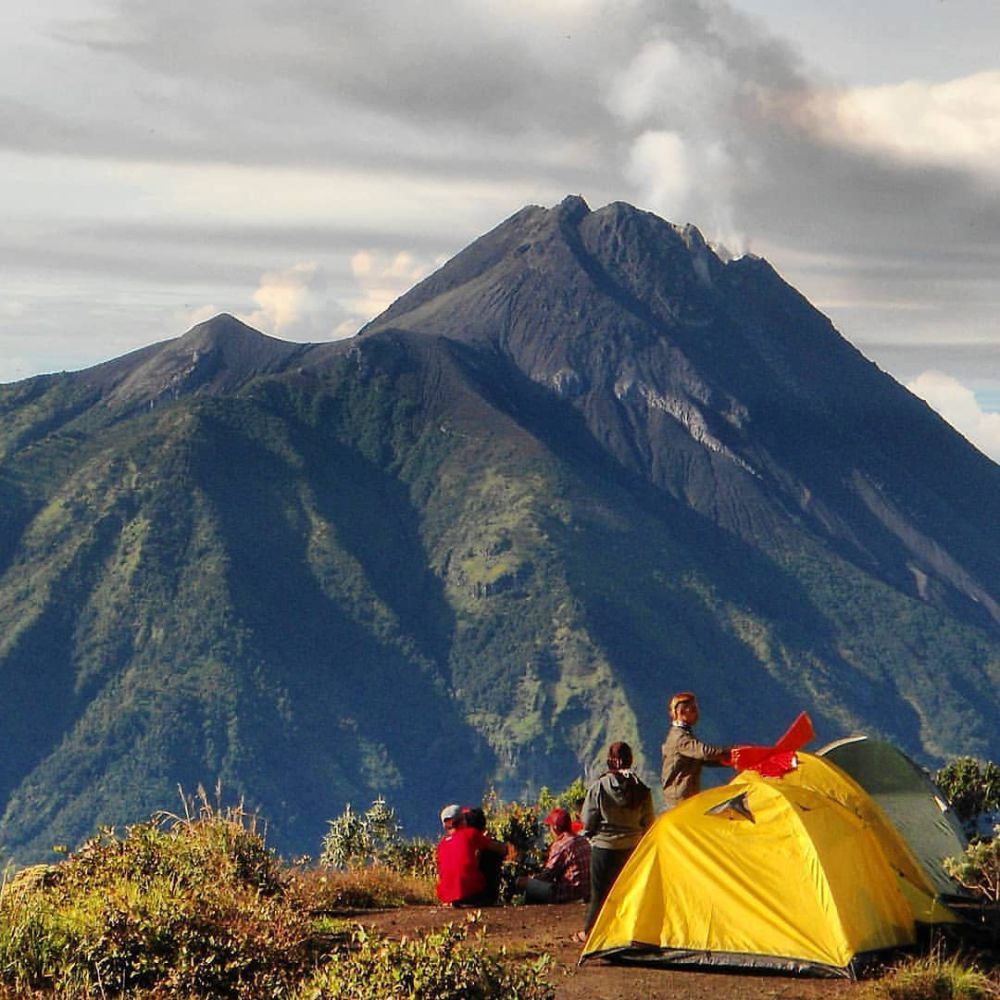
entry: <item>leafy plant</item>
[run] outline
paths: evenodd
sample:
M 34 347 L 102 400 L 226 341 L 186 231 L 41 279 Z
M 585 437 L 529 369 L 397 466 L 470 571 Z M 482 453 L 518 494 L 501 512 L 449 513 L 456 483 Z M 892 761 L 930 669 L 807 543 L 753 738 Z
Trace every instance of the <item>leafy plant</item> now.
M 558 793 L 554 793 L 547 787 L 543 786 L 539 792 L 538 801 L 539 814 L 544 818 L 553 808 L 564 808 L 573 816 L 578 815 L 587 791 L 587 785 L 582 777 L 577 777 L 566 789 Z
M 348 996 L 355 1000 L 384 1000 L 389 997 L 405 997 L 413 1000 L 553 1000 L 554 988 L 544 979 L 550 957 L 544 956 L 529 965 L 512 962 L 503 950 L 493 954 L 480 943 L 467 944 L 468 928 L 450 924 L 440 931 L 396 942 L 362 928 L 355 931 L 351 948 L 332 957 L 295 996 L 295 1000 L 330 1000 Z M 475 917 L 469 922 L 475 926 Z
M 327 831 L 323 839 L 320 863 L 335 868 L 344 870 L 364 864 L 369 856 L 369 847 L 363 816 L 356 813 L 349 802 L 342 814 L 329 822 Z
M 322 865 L 344 871 L 351 871 L 374 865 L 381 865 L 397 873 L 417 878 L 429 878 L 436 875 L 434 845 L 426 839 L 403 839 L 402 828 L 393 809 L 380 795 L 364 814 L 357 814 L 349 803 L 340 816 L 328 822 L 328 829 L 323 839 L 320 860 Z
M 961 884 L 990 903 L 995 904 L 1000 903 L 1000 824 L 995 828 L 993 839 L 980 839 L 970 844 L 962 857 L 945 859 L 944 864 L 946 871 Z
M 213 809 L 202 792 L 200 808 L 182 817 L 162 813 L 149 822 L 128 827 L 122 836 L 107 827 L 59 865 L 28 869 L 9 882 L 0 898 L 0 968 L 5 981 L 18 990 L 49 989 L 66 996 L 137 996 L 150 989 L 163 998 L 215 997 L 254 1000 L 282 997 L 301 975 L 307 961 L 308 914 L 288 904 L 281 865 L 255 828 L 255 819 L 240 808 Z
M 979 834 L 980 818 L 988 814 L 1000 812 L 1000 766 L 991 761 L 982 761 L 970 756 L 963 756 L 949 763 L 935 774 L 935 781 L 948 798 L 958 818 L 971 836 Z
M 486 797 L 484 805 L 488 834 L 499 842 L 513 845 L 514 856 L 505 860 L 501 868 L 500 889 L 500 899 L 509 900 L 514 896 L 516 880 L 522 876 L 537 873 L 544 865 L 545 851 L 542 841 L 543 828 L 539 805 L 501 801 L 492 788 Z

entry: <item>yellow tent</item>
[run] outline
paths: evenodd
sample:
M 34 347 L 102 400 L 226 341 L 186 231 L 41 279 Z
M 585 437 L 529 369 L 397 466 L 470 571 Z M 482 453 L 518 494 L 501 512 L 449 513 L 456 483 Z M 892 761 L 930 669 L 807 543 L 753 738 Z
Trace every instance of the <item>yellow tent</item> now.
M 853 977 L 858 960 L 869 953 L 915 943 L 917 923 L 952 923 L 958 918 L 936 900 L 934 888 L 883 812 L 860 786 L 828 760 L 800 752 L 796 769 L 780 777 L 762 777 L 752 770 L 739 774 L 726 786 L 707 790 L 660 816 L 641 841 L 613 887 L 586 942 L 581 960 L 599 956 L 750 967 Z

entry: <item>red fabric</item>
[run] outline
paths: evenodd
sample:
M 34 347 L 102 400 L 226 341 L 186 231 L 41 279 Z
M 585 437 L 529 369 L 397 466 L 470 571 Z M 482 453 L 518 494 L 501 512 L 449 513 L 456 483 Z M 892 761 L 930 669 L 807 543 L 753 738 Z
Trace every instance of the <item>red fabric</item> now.
M 437 886 L 437 897 L 444 903 L 458 902 L 482 892 L 486 887 L 485 877 L 478 864 L 478 853 L 488 845 L 489 841 L 480 830 L 469 827 L 463 827 L 452 831 L 440 841 L 437 847 L 437 860 L 439 879 Z
M 794 751 L 779 751 L 774 752 L 758 764 L 753 770 L 765 777 L 779 777 L 795 769 L 799 765 Z
M 793 752 L 801 749 L 809 742 L 815 738 L 815 733 L 811 719 L 806 712 L 801 712 L 786 732 L 775 745 L 776 750 Z
M 798 767 L 795 753 L 816 736 L 810 717 L 803 711 L 774 746 L 760 746 L 752 745 L 733 747 L 731 754 L 732 766 L 738 771 L 752 770 L 766 777 L 778 777 Z

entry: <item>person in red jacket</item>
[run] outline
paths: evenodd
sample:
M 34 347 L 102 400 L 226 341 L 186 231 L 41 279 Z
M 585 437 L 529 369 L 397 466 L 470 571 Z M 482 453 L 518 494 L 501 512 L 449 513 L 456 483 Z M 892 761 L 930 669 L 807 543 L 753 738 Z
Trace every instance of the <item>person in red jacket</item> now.
M 442 903 L 454 906 L 477 906 L 490 904 L 487 881 L 479 862 L 479 854 L 483 851 L 490 851 L 503 855 L 507 852 L 505 845 L 498 843 L 482 831 L 464 823 L 461 806 L 449 805 L 441 811 L 441 820 L 445 833 L 437 846 L 436 854 L 438 871 L 437 896 Z

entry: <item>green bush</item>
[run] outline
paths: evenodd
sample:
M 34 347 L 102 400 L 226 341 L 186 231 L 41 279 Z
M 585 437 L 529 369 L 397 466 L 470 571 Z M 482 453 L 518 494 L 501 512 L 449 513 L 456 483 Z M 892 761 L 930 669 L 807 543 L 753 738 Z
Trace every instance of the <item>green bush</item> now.
M 364 814 L 356 814 L 349 803 L 340 816 L 328 822 L 328 829 L 323 839 L 320 860 L 322 865 L 344 871 L 352 871 L 373 865 L 381 865 L 399 874 L 416 878 L 432 878 L 436 876 L 435 844 L 425 839 L 405 839 L 401 836 L 402 828 L 392 808 L 379 796 Z
M 59 865 L 25 870 L 8 883 L 0 897 L 0 969 L 5 982 L 16 989 L 48 988 L 63 996 L 136 996 L 149 989 L 161 998 L 205 997 L 258 999 L 285 996 L 306 965 L 309 915 L 290 906 L 284 896 L 281 866 L 242 808 L 216 810 L 203 799 L 199 814 L 183 818 L 161 815 L 148 822 L 128 827 L 122 837 L 107 828 Z
M 971 836 L 979 832 L 979 821 L 982 816 L 1000 811 L 1000 766 L 991 761 L 981 761 L 966 755 L 951 762 L 935 774 L 935 781 L 947 797 L 958 818 Z
M 1000 904 L 1000 826 L 996 826 L 992 840 L 984 839 L 971 843 L 962 857 L 945 859 L 944 865 L 947 872 L 962 885 L 991 904 Z
M 538 802 L 539 813 L 543 818 L 554 808 L 564 808 L 573 816 L 578 816 L 586 795 L 587 785 L 583 778 L 577 777 L 563 792 L 555 793 L 543 786 L 539 793 Z
M 508 959 L 505 952 L 491 953 L 482 944 L 468 945 L 466 928 L 449 924 L 441 931 L 396 942 L 360 928 L 355 932 L 352 947 L 330 959 L 295 995 L 295 1000 L 331 1000 L 349 997 L 353 1000 L 387 1000 L 394 997 L 420 1000 L 553 1000 L 554 990 L 544 977 L 550 959 L 545 955 L 529 966 Z

